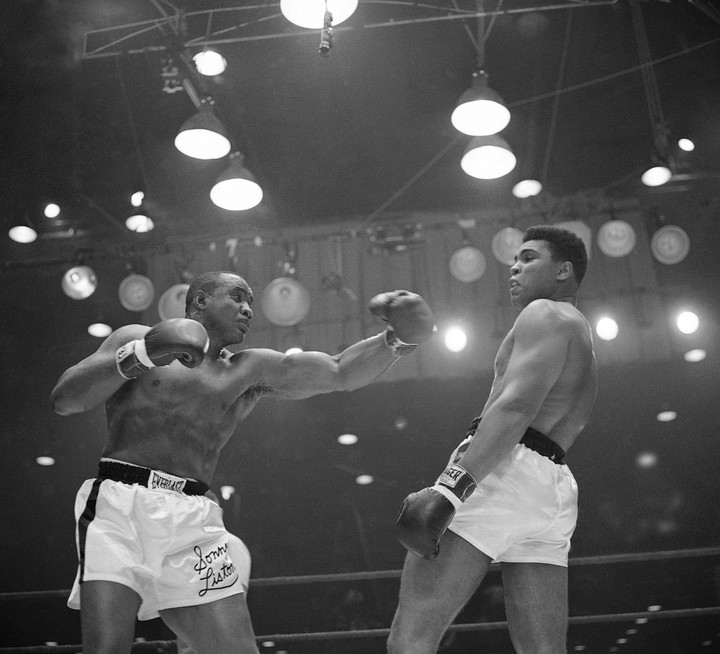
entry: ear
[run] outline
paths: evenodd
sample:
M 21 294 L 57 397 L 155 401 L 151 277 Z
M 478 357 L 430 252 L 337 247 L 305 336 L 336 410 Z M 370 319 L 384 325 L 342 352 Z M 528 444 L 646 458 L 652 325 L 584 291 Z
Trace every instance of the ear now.
M 569 261 L 563 261 L 559 266 L 557 276 L 557 280 L 564 281 L 571 278 L 573 274 L 573 264 Z
M 195 294 L 193 300 L 193 307 L 199 310 L 204 310 L 206 305 L 207 300 L 207 296 L 205 292 L 199 289 Z

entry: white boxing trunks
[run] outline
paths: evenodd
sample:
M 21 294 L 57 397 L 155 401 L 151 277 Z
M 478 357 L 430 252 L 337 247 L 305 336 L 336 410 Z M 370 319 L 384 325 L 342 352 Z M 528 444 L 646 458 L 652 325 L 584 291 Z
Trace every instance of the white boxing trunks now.
M 559 465 L 523 444 L 517 444 L 506 458 L 478 484 L 477 488 L 458 509 L 448 528 L 495 560 L 502 562 L 533 562 L 567 566 L 571 537 L 576 527 L 578 488 L 575 480 L 567 465 Z M 467 439 L 457 449 L 466 447 Z M 455 461 L 455 452 L 449 461 Z
M 76 538 L 79 560 L 78 572 L 68 602 L 69 608 L 80 609 L 81 584 L 85 581 L 102 580 L 123 584 L 136 591 L 143 599 L 137 616 L 141 621 L 159 617 L 159 610 L 207 603 L 242 592 L 247 585 L 250 572 L 250 554 L 240 539 L 228 533 L 223 524 L 221 508 L 212 500 L 202 495 L 188 495 L 169 488 L 150 488 L 140 485 L 98 478 L 86 480 L 77 494 L 75 508 L 77 525 Z M 159 471 L 160 476 L 178 479 Z

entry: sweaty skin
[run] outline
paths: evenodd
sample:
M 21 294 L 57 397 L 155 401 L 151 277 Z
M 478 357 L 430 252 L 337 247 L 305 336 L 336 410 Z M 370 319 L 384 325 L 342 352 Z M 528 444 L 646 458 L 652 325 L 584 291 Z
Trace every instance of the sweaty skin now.
M 190 369 L 175 361 L 168 366 L 152 368 L 136 379 L 128 381 L 121 377 L 115 366 L 115 350 L 130 340 L 142 338 L 149 328 L 140 324 L 122 327 L 109 336 L 95 353 L 71 368 L 62 375 L 52 395 L 56 412 L 64 415 L 85 411 L 105 402 L 108 426 L 108 436 L 102 455 L 135 464 L 210 483 L 222 449 L 243 419 L 265 394 L 288 399 L 297 399 L 335 390 L 350 390 L 368 384 L 389 368 L 396 359 L 385 345 L 382 335 L 364 339 L 334 357 L 320 352 L 303 352 L 289 355 L 263 348 L 247 349 L 231 355 L 223 348 L 243 341 L 252 317 L 253 292 L 245 281 L 237 275 L 225 274 L 223 286 L 210 294 L 199 294 L 187 316 L 204 324 L 210 339 L 209 350 L 199 367 Z

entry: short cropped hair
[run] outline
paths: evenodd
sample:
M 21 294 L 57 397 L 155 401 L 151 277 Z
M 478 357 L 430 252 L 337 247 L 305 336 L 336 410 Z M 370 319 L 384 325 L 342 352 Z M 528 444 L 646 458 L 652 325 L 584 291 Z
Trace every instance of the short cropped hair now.
M 547 242 L 550 250 L 555 261 L 570 261 L 573 266 L 573 270 L 576 282 L 580 285 L 585 275 L 587 268 L 587 252 L 583 240 L 572 232 L 565 229 L 547 225 L 540 225 L 527 228 L 523 235 L 523 242 L 534 240 L 542 240 Z
M 228 271 L 214 271 L 210 272 L 202 273 L 193 279 L 190 284 L 186 296 L 186 301 L 185 305 L 186 315 L 192 308 L 194 298 L 197 292 L 201 290 L 210 296 L 222 283 L 222 277 L 228 275 L 237 276 L 236 273 Z

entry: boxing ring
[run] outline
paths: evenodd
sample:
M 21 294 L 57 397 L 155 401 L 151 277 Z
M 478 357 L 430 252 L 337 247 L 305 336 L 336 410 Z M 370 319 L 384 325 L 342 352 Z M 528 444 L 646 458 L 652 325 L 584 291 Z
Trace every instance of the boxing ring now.
M 709 652 L 720 651 L 720 555 L 720 547 L 699 548 L 570 558 L 569 562 L 571 585 L 575 572 L 581 568 L 658 564 L 671 565 L 675 568 L 683 561 L 685 565 L 708 564 L 713 571 L 715 588 L 714 600 L 707 605 L 672 608 L 656 605 L 643 610 L 624 610 L 617 612 L 585 613 L 577 614 L 573 609 L 573 595 L 571 589 L 569 626 L 568 651 L 573 651 L 571 634 L 582 626 L 615 623 L 631 626 L 626 632 L 632 634 L 650 622 L 710 618 L 711 624 L 709 640 L 700 643 Z M 281 651 L 294 652 L 293 645 L 332 642 L 334 651 L 344 651 L 341 643 L 369 639 L 376 641 L 378 652 L 384 652 L 384 642 L 389 633 L 389 627 L 376 628 L 318 631 L 303 631 L 295 633 L 270 633 L 256 636 L 262 651 Z M 374 583 L 385 580 L 399 582 L 401 570 L 368 571 L 260 578 L 250 579 L 250 591 L 291 586 L 302 586 L 308 589 L 318 585 Z M 10 604 L 32 601 L 66 601 L 70 590 L 14 592 L 0 594 L 2 614 L 7 615 Z M 0 647 L 0 654 L 69 654 L 82 651 L 81 644 L 46 645 Z M 473 632 L 501 632 L 507 629 L 507 622 L 499 620 L 464 622 L 461 614 L 445 635 Z M 133 643 L 132 652 L 176 652 L 175 640 L 152 640 Z M 498 572 L 499 564 L 492 564 L 490 572 Z M 584 646 L 576 646 L 575 651 L 585 650 Z M 673 604 L 673 597 L 668 597 L 668 603 Z M 617 647 L 608 651 L 623 651 Z M 488 581 L 490 573 L 481 587 Z

